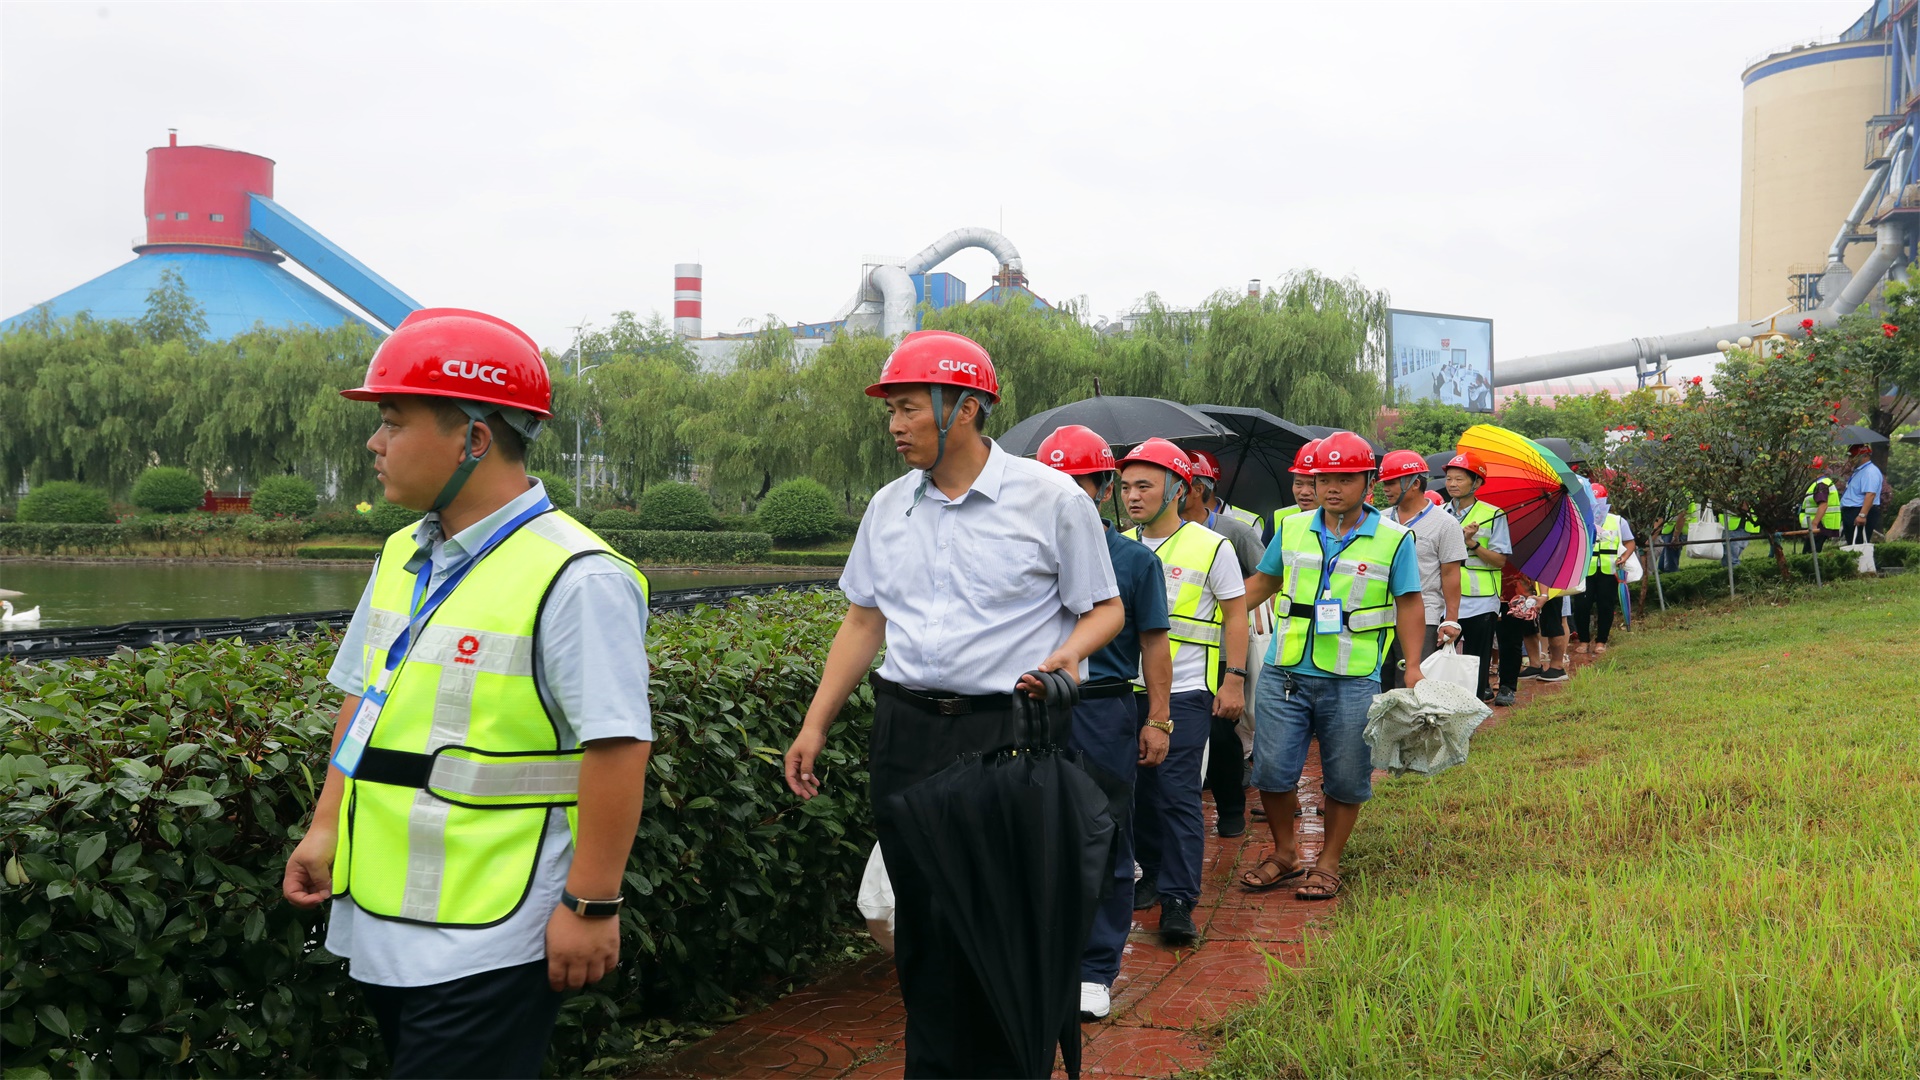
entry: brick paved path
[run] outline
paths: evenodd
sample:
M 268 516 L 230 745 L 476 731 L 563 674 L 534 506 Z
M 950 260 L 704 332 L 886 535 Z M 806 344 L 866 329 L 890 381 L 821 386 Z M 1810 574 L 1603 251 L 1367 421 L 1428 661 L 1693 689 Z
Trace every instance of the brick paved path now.
M 1255 894 L 1237 885 L 1239 875 L 1258 861 L 1270 843 L 1264 824 L 1251 821 L 1246 836 L 1226 841 L 1213 834 L 1214 813 L 1210 794 L 1206 799 L 1208 840 L 1203 867 L 1202 895 L 1193 916 L 1203 935 L 1197 948 L 1174 950 L 1161 945 L 1153 932 L 1157 911 L 1139 912 L 1113 995 L 1113 1014 L 1107 1022 L 1083 1025 L 1083 1077 L 1156 1078 L 1204 1067 L 1211 1058 L 1210 1030 L 1220 1019 L 1266 990 L 1269 962 L 1297 963 L 1305 938 L 1339 903 L 1297 901 L 1289 887 Z M 832 975 L 734 1023 L 680 1053 L 656 1074 L 670 1077 L 882 1078 L 902 1075 L 905 1012 L 897 991 L 891 957 L 881 955 Z M 1310 862 L 1322 843 L 1318 748 L 1310 756 L 1300 794 L 1307 811 L 1301 822 L 1302 857 Z M 1557 686 L 1530 680 L 1521 683 L 1516 708 Z M 1512 710 L 1499 708 L 1479 731 L 1494 728 Z

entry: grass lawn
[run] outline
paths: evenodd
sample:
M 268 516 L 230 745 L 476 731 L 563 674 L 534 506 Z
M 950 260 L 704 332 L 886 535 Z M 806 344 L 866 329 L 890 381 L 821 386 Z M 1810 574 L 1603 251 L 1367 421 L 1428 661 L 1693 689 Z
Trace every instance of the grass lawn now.
M 1650 619 L 1574 680 L 1476 739 L 1470 762 L 1437 778 L 1380 782 L 1346 854 L 1351 894 L 1298 971 L 1279 967 L 1269 996 L 1230 1022 L 1213 1074 L 1251 1077 L 1920 1076 L 1920 577 L 1845 582 L 1783 604 L 1723 602 Z

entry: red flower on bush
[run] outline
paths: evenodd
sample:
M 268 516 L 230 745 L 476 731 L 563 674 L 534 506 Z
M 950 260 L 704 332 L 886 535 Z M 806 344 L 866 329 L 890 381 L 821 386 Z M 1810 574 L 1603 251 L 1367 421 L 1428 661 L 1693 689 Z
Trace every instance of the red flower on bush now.
M 1895 336 L 1899 329 L 1896 325 L 1888 323 L 1883 323 L 1881 328 L 1885 337 L 1890 339 Z
M 1703 442 L 1698 445 L 1700 451 L 1705 452 L 1710 450 L 1709 444 Z
M 1690 381 L 1691 384 L 1697 386 L 1701 385 L 1703 381 L 1703 377 L 1699 376 L 1693 376 Z
M 1800 326 L 1805 331 L 1811 331 L 1814 327 L 1814 320 L 1811 318 L 1806 318 L 1801 321 Z

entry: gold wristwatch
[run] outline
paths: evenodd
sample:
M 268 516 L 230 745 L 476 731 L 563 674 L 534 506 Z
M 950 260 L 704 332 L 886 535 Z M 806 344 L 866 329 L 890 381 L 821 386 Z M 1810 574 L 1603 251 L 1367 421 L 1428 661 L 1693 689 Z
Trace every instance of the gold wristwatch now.
M 1173 723 L 1169 720 L 1157 721 L 1149 720 L 1145 725 L 1162 731 L 1170 736 L 1173 732 Z

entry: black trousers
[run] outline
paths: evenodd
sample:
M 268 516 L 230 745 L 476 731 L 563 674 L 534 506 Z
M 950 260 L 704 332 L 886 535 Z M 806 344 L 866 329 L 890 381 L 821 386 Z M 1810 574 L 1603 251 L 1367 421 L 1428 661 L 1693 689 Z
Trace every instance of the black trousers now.
M 1618 580 L 1613 574 L 1596 573 L 1588 576 L 1586 591 L 1573 596 L 1573 613 L 1576 633 L 1583 642 L 1608 643 L 1618 599 Z
M 1462 630 L 1460 639 L 1463 653 L 1481 658 L 1476 693 L 1484 699 L 1492 694 L 1489 687 L 1494 636 L 1498 616 L 1495 611 L 1460 619 Z
M 1860 506 L 1842 506 L 1842 543 L 1862 543 L 1871 542 L 1872 534 L 1880 530 L 1882 514 L 1881 506 L 1876 504 L 1863 515 Z
M 1246 808 L 1245 768 L 1244 750 L 1237 731 L 1237 721 L 1211 715 L 1208 763 L 1203 788 L 1213 793 L 1219 820 L 1224 821 L 1244 817 Z M 1252 707 L 1249 700 L 1246 707 Z
M 990 999 L 967 961 L 953 927 L 938 912 L 934 898 L 943 885 L 922 875 L 888 807 L 888 797 L 946 768 L 960 755 L 1016 745 L 1020 731 L 1011 709 L 947 717 L 927 712 L 905 701 L 884 694 L 877 696 L 871 748 L 870 792 L 876 829 L 896 901 L 895 962 L 907 1014 L 905 1075 L 909 1077 L 1020 1077 L 1019 1065 L 994 1016 Z
M 542 959 L 525 964 L 484 972 L 443 983 L 417 987 L 391 987 L 358 983 L 376 1020 L 391 1061 L 389 1076 L 409 1078 L 535 1078 L 540 1074 L 562 997 L 548 986 L 548 960 Z
M 1399 688 L 1405 685 L 1404 672 L 1400 669 L 1405 657 L 1397 634 L 1384 659 L 1381 671 L 1381 680 L 1383 692 Z M 1432 655 L 1438 648 L 1437 625 L 1428 625 L 1425 630 L 1422 658 Z
M 1562 629 L 1557 598 L 1551 601 L 1554 610 L 1551 617 L 1542 620 L 1520 619 L 1504 613 L 1499 615 L 1496 630 L 1499 646 L 1499 687 L 1504 690 L 1516 690 L 1522 663 L 1523 642 L 1528 637 L 1541 633 L 1543 624 L 1557 631 Z M 1539 657 L 1531 658 L 1534 664 L 1542 668 L 1553 667 L 1557 657 L 1551 660 Z M 1558 639 L 1561 635 L 1555 632 L 1549 640 Z

